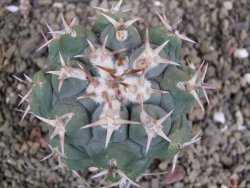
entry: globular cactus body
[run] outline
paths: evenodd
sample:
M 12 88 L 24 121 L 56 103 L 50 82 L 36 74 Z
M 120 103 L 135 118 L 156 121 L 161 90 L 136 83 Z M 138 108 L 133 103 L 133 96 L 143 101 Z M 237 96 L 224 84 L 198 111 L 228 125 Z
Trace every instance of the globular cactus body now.
M 120 10 L 121 1 L 110 10 L 102 9 L 103 13 L 99 16 L 90 31 L 81 26 L 74 25 L 74 20 L 69 26 L 62 17 L 65 30 L 55 31 L 48 25 L 52 37 L 44 46 L 49 46 L 49 54 L 46 68 L 38 72 L 30 83 L 32 90 L 31 95 L 24 98 L 29 102 L 28 109 L 39 119 L 49 124 L 50 133 L 48 139 L 51 149 L 57 154 L 60 166 L 75 170 L 79 170 L 94 166 L 104 170 L 95 176 L 107 175 L 111 181 L 118 181 L 114 185 L 132 184 L 136 186 L 135 178 L 143 174 L 154 158 L 167 158 L 177 156 L 181 147 L 191 142 L 191 130 L 186 116 L 197 100 L 202 107 L 197 92 L 214 87 L 203 83 L 204 77 L 200 78 L 201 66 L 196 72 L 188 67 L 180 64 L 181 39 L 189 40 L 166 24 L 165 15 L 159 16 L 164 25 L 140 32 L 135 22 L 140 19 L 131 19 L 126 12 Z

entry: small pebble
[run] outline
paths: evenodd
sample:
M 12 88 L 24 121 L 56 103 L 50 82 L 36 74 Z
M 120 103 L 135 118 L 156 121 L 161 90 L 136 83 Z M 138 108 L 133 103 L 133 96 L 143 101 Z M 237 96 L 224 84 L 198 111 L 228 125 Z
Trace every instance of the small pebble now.
M 168 163 L 165 161 L 164 161 L 160 163 L 158 167 L 159 167 L 159 169 L 163 171 L 164 170 L 167 168 Z
M 222 124 L 224 124 L 226 120 L 225 119 L 225 114 L 222 112 L 215 112 L 213 116 L 214 121 L 218 122 Z
M 54 4 L 53 2 L 53 7 L 61 9 L 63 8 L 63 3 L 59 2 L 55 2 Z
M 46 63 L 46 58 L 42 57 L 40 58 L 38 58 L 34 59 L 36 65 L 41 69 L 45 67 Z
M 228 156 L 224 155 L 220 157 L 220 160 L 222 163 L 223 164 L 227 167 L 231 167 L 231 166 L 233 162 L 232 158 Z
M 161 1 L 154 1 L 154 5 L 157 6 L 162 6 L 162 5 Z
M 240 49 L 236 49 L 234 53 L 234 57 L 236 58 L 243 59 L 247 58 L 249 55 L 249 54 L 247 50 L 243 48 L 238 48 Z
M 178 182 L 174 184 L 174 188 L 183 188 L 184 186 L 185 185 L 181 182 Z
M 190 182 L 194 182 L 197 177 L 198 177 L 199 173 L 196 169 L 195 171 L 193 171 L 188 175 L 189 177 Z
M 19 7 L 17 6 L 11 5 L 4 8 L 9 11 L 14 13 L 18 11 L 19 11 Z
M 247 154 L 246 152 L 244 157 L 247 162 L 250 162 L 250 151 L 247 152 Z
M 167 185 L 180 181 L 184 178 L 186 174 L 185 170 L 182 166 L 177 164 L 175 169 L 173 173 L 168 173 L 166 174 L 164 179 L 164 183 Z M 172 167 L 173 166 L 169 167 L 165 170 L 167 171 L 171 171 Z
M 65 17 L 66 21 L 70 22 L 71 21 L 73 20 L 76 15 L 75 16 L 75 11 L 71 10 L 73 11 L 68 11 L 70 12 L 66 13 Z
M 227 1 L 223 2 L 223 5 L 225 9 L 230 10 L 233 8 L 233 3 L 230 1 Z
M 239 173 L 245 170 L 245 166 L 240 164 L 237 164 L 234 168 L 234 170 L 233 170 L 235 173 Z
M 246 73 L 243 78 L 244 78 L 245 82 L 248 82 L 246 83 L 250 84 L 250 73 Z
M 236 120 L 237 130 L 242 131 L 240 130 L 245 130 L 246 128 L 243 124 L 244 121 L 243 116 L 241 112 L 242 111 L 237 111 L 235 114 Z
M 159 188 L 159 179 L 153 178 L 151 181 L 151 187 L 154 188 Z

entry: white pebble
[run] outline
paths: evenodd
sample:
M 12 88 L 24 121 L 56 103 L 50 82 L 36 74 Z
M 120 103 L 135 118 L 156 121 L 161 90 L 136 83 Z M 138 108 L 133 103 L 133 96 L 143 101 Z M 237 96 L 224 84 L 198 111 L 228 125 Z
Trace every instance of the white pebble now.
M 244 76 L 244 80 L 249 84 L 250 84 L 250 73 L 246 73 Z
M 247 127 L 243 125 L 244 119 L 242 114 L 241 111 L 237 111 L 235 114 L 236 120 L 237 130 L 240 131 L 247 129 L 245 128 Z
M 7 5 L 6 10 L 7 10 L 11 12 L 17 12 L 19 9 L 19 7 L 12 5 L 8 6 Z
M 214 113 L 213 117 L 214 121 L 224 124 L 226 120 L 225 119 L 225 114 L 222 112 L 217 112 L 215 113 Z
M 10 97 L 7 96 L 5 100 L 6 104 L 9 104 L 10 100 Z
M 157 6 L 162 6 L 162 3 L 159 1 L 154 1 L 154 5 Z
M 227 1 L 223 2 L 223 5 L 225 9 L 230 10 L 233 8 L 233 3 L 230 1 Z
M 235 113 L 236 121 L 237 125 L 242 125 L 244 120 L 243 121 L 243 116 L 241 112 L 242 111 L 238 111 Z
M 243 59 L 248 57 L 249 55 L 249 54 L 247 50 L 243 48 L 238 48 L 240 49 L 236 49 L 234 53 L 234 57 L 237 58 Z
M 53 5 L 53 7 L 61 9 L 62 7 L 63 9 L 63 3 L 59 2 L 55 2 Z
M 246 85 L 250 84 L 250 73 L 246 73 L 245 75 L 240 78 L 240 85 L 243 87 L 249 87 Z
M 242 125 L 238 125 L 237 128 L 238 131 L 246 130 L 246 126 Z

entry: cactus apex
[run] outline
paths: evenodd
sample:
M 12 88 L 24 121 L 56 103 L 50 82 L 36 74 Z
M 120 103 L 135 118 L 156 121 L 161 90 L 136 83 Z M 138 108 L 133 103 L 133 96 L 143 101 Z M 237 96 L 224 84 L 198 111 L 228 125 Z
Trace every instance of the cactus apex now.
M 112 52 L 106 49 L 106 44 L 108 39 L 108 35 L 107 35 L 103 43 L 100 47 L 96 48 L 93 43 L 91 43 L 88 39 L 87 41 L 90 47 L 92 52 L 87 54 L 77 55 L 73 57 L 80 57 L 90 59 L 90 61 L 95 67 L 100 66 L 108 68 L 113 68 L 113 56 L 126 50 L 127 49 L 120 49 Z M 102 76 L 107 76 L 107 74 L 105 71 L 101 70 L 99 70 L 99 74 Z

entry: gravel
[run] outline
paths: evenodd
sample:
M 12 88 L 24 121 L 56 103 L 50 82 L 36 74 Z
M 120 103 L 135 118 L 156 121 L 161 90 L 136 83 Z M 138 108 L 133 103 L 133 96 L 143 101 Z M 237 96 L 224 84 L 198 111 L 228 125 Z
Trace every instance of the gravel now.
M 197 44 L 183 42 L 182 55 L 182 61 L 188 58 L 196 68 L 205 59 L 209 64 L 206 82 L 219 85 L 218 90 L 208 92 L 210 104 L 205 106 L 207 112 L 203 115 L 197 105 L 190 116 L 194 130 L 201 130 L 202 134 L 201 142 L 197 143 L 192 149 L 186 151 L 178 160 L 178 165 L 184 169 L 185 177 L 176 182 L 166 186 L 171 188 L 192 187 L 226 188 L 232 187 L 233 182 L 237 182 L 238 187 L 250 187 L 250 86 L 249 76 L 250 72 L 249 52 L 250 48 L 250 29 L 249 24 L 250 17 L 249 13 L 250 1 L 245 0 L 217 1 L 203 0 L 164 1 L 148 0 L 137 1 L 127 0 L 124 4 L 124 8 L 132 8 L 132 13 L 146 20 L 139 26 L 144 28 L 146 23 L 157 25 L 159 21 L 154 14 L 154 10 L 164 10 L 171 23 L 179 16 L 184 20 L 178 27 L 181 32 L 186 34 L 197 42 Z M 36 54 L 35 50 L 43 43 L 43 38 L 40 34 L 41 29 L 47 32 L 45 23 L 48 22 L 53 28 L 57 29 L 61 27 L 60 13 L 61 11 L 69 22 L 75 15 L 81 24 L 91 24 L 91 19 L 95 14 L 93 6 L 110 7 L 114 1 L 110 2 L 103 0 L 83 1 L 81 2 L 76 0 L 65 3 L 58 1 L 22 0 L 22 6 L 11 0 L 0 1 L 0 106 L 0 184 L 0 188 L 19 187 L 84 187 L 83 181 L 68 171 L 52 170 L 57 164 L 56 158 L 41 162 L 40 160 L 50 152 L 46 145 L 47 126 L 30 116 L 20 123 L 21 114 L 15 111 L 20 100 L 17 94 L 25 94 L 27 87 L 17 82 L 12 76 L 14 74 L 21 77 L 23 73 L 31 76 L 45 65 L 47 53 L 45 49 Z M 167 175 L 141 177 L 140 184 L 144 187 L 165 187 Z M 170 168 L 173 160 L 163 159 L 155 161 L 148 172 L 163 172 Z M 82 178 L 87 180 L 94 187 L 98 186 L 98 182 L 94 182 L 89 178 L 91 173 L 87 172 L 79 172 Z M 4 8 L 11 5 L 19 6 L 19 12 L 10 12 Z

